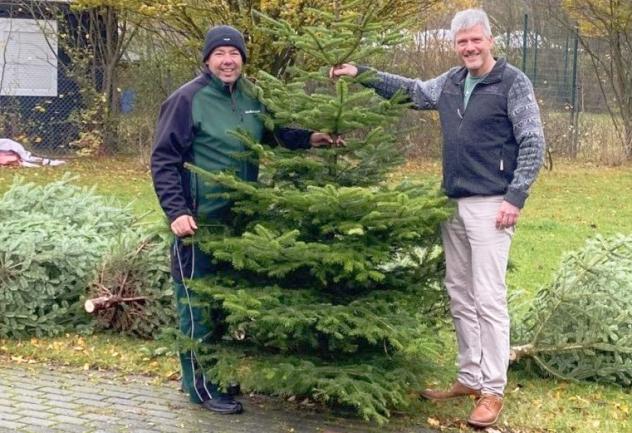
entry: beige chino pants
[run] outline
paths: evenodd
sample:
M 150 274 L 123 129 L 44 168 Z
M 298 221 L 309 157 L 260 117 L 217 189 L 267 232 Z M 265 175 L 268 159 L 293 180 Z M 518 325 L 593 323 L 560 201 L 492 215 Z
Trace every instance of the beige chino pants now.
M 458 346 L 458 381 L 469 387 L 480 390 L 484 393 L 502 396 L 506 385 L 509 353 L 509 318 L 507 306 L 505 278 L 510 246 L 514 228 L 499 230 L 495 225 L 497 212 L 503 200 L 502 196 L 481 197 L 481 196 L 456 199 L 457 211 L 453 217 L 441 225 L 446 261 L 446 273 L 445 284 L 450 300 L 450 308 L 456 331 Z

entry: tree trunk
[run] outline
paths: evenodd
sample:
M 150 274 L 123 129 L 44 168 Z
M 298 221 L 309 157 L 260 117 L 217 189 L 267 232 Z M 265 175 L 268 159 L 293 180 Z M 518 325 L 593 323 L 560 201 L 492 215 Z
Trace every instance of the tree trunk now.
M 632 157 L 632 115 L 631 117 L 623 119 L 624 123 L 624 147 L 626 158 L 631 161 Z
M 116 295 L 108 295 L 89 299 L 85 301 L 84 306 L 85 311 L 92 314 L 98 311 L 111 308 L 116 306 L 122 303 L 137 302 L 144 301 L 148 298 L 144 297 L 140 297 L 124 298 L 120 296 Z
M 511 363 L 517 362 L 523 357 L 532 355 L 535 352 L 533 344 L 525 344 L 527 345 L 515 346 L 510 347 L 510 354 L 509 358 Z

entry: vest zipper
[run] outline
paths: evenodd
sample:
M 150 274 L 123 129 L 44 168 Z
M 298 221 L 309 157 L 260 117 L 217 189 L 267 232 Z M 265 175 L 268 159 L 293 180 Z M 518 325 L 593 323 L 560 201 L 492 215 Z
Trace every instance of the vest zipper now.
M 460 92 L 460 97 L 459 106 L 457 109 L 457 114 L 459 117 L 459 123 L 458 132 L 460 133 L 466 109 L 466 107 L 464 104 L 464 83 L 459 83 L 458 85 Z M 470 95 L 470 99 L 471 97 L 473 95 Z

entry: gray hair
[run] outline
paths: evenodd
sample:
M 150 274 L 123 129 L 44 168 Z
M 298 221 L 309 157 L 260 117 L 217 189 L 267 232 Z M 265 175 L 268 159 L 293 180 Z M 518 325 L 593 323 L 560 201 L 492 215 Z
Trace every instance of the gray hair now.
M 489 19 L 485 11 L 481 9 L 468 9 L 456 13 L 451 23 L 451 30 L 453 38 L 455 37 L 458 32 L 467 29 L 469 29 L 477 25 L 481 25 L 483 29 L 485 36 L 490 37 L 492 36 Z

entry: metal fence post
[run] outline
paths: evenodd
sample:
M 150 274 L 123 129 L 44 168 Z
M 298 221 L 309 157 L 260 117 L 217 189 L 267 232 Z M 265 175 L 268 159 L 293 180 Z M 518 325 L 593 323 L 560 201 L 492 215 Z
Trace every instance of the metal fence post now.
M 578 151 L 579 121 L 579 108 L 577 102 L 577 85 L 578 63 L 578 54 L 579 34 L 578 27 L 575 30 L 575 36 L 573 56 L 573 69 L 572 76 L 571 99 L 571 122 L 572 130 L 570 155 L 572 159 L 576 158 Z
M 538 51 L 538 43 L 539 35 L 536 31 L 535 34 L 534 50 L 533 71 L 533 75 L 532 82 L 535 87 L 537 80 L 537 71 Z
M 527 48 L 527 42 L 528 20 L 528 14 L 525 14 L 524 17 L 523 39 L 523 43 L 522 69 L 526 74 L 526 70 Z
M 505 55 L 506 56 L 508 60 L 511 50 L 512 46 L 511 45 L 511 32 L 509 28 L 507 28 L 506 33 Z
M 568 95 L 568 63 L 569 41 L 569 35 L 567 34 L 565 43 L 564 54 L 564 65 L 563 78 L 562 93 L 560 96 L 564 98 Z

